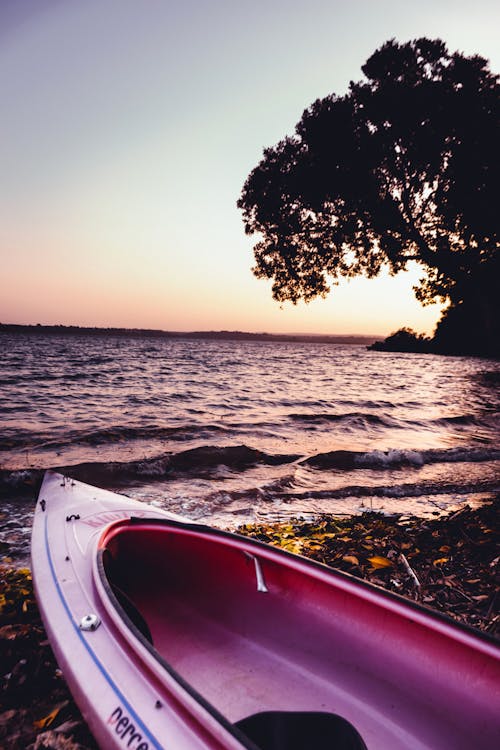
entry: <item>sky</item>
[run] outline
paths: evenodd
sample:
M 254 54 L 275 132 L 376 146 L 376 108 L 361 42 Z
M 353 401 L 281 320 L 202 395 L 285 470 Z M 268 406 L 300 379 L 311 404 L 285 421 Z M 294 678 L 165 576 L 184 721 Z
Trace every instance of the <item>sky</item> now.
M 486 56 L 495 72 L 500 70 L 500 3 L 487 0 L 421 0 L 417 3 L 389 0 L 251 0 L 0 0 L 0 322 L 155 328 L 167 330 L 241 330 L 262 332 L 387 335 L 405 325 L 429 334 L 440 316 L 440 306 L 421 307 L 411 289 L 422 274 L 416 267 L 401 275 L 341 282 L 325 300 L 281 306 L 271 299 L 271 282 L 257 280 L 251 272 L 253 239 L 246 236 L 236 203 L 247 175 L 261 159 L 263 150 L 292 132 L 304 109 L 319 97 L 345 93 L 350 81 L 362 78 L 361 67 L 372 53 L 391 37 L 403 42 L 422 36 L 444 39 L 449 50 Z

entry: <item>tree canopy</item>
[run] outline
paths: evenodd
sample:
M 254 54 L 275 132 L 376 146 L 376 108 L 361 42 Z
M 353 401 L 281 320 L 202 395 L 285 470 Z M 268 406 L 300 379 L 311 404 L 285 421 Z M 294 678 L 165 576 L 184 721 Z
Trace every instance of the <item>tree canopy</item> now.
M 303 113 L 294 133 L 264 151 L 263 159 L 247 178 L 237 205 L 242 209 L 246 233 L 256 235 L 254 275 L 273 280 L 273 296 L 277 301 L 309 299 L 329 293 L 329 283 L 361 274 L 374 278 L 385 265 L 393 274 L 405 268 L 410 261 L 416 261 L 425 271 L 415 294 L 423 304 L 439 300 L 483 308 L 485 326 L 498 299 L 499 243 L 498 172 L 500 161 L 499 107 L 500 81 L 482 57 L 450 53 L 442 41 L 423 38 L 402 44 L 390 40 L 374 53 L 362 68 L 364 79 L 351 83 L 345 97 L 333 94 L 315 102 Z

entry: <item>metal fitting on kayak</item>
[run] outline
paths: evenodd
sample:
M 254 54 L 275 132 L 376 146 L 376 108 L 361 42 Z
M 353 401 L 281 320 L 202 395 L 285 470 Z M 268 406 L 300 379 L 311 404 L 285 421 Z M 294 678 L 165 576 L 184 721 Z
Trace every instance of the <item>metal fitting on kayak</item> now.
M 245 551 L 245 556 L 250 560 L 254 561 L 255 569 L 257 586 L 257 590 L 263 593 L 267 593 L 268 591 L 259 561 L 257 557 Z
M 90 613 L 83 617 L 80 622 L 79 626 L 81 630 L 86 631 L 94 631 L 100 626 L 100 619 L 96 614 Z

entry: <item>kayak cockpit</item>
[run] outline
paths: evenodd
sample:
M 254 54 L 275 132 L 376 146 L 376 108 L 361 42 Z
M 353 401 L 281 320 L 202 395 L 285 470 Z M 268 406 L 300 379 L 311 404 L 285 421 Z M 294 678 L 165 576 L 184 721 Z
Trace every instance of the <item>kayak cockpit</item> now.
M 193 524 L 130 518 L 107 527 L 99 542 L 100 573 L 109 593 L 107 607 L 114 611 L 114 622 L 138 657 L 148 659 L 217 720 L 236 735 L 242 747 L 272 750 L 299 748 L 299 737 L 310 737 L 305 747 L 359 749 L 408 748 L 423 750 L 438 747 L 452 750 L 477 746 L 476 738 L 490 736 L 498 719 L 489 696 L 494 687 L 492 647 L 457 627 L 399 598 L 343 574 L 242 537 Z
M 249 747 L 273 750 L 313 747 L 318 749 L 363 750 L 366 746 L 351 721 L 338 715 L 339 704 L 336 681 L 317 670 L 316 634 L 308 628 L 309 613 L 302 610 L 300 589 L 295 592 L 295 602 L 278 566 L 267 560 L 262 560 L 252 551 L 196 527 L 165 523 L 137 522 L 118 522 L 106 531 L 100 542 L 101 569 L 113 605 L 118 608 L 133 634 L 148 647 L 168 669 L 250 740 Z

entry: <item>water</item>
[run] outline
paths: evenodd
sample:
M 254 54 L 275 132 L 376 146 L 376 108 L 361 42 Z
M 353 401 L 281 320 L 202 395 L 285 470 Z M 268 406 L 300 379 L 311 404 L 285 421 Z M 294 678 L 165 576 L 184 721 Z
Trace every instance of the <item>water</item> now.
M 364 510 L 425 516 L 484 501 L 499 489 L 500 448 L 498 444 L 500 363 L 491 360 L 427 355 L 368 352 L 364 347 L 343 345 L 164 339 L 2 334 L 0 338 L 0 553 L 17 561 L 28 554 L 32 507 L 44 468 L 56 467 L 72 476 L 217 526 L 233 527 L 248 521 L 268 522 L 296 517 L 310 518 L 322 513 L 351 514 Z

